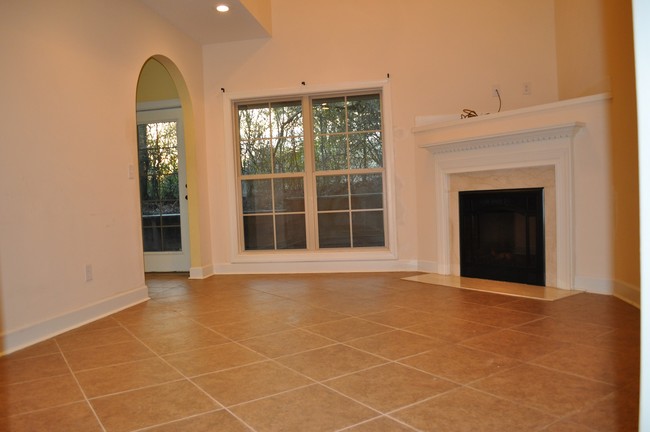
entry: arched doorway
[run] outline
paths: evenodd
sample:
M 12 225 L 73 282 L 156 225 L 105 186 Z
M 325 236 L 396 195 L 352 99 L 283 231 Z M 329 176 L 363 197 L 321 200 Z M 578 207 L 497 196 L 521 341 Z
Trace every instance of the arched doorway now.
M 145 272 L 186 272 L 190 270 L 191 262 L 189 226 L 185 137 L 183 105 L 174 80 L 165 66 L 158 58 L 152 57 L 145 62 L 138 81 L 136 102 L 137 124 L 138 179 L 139 180 L 142 240 Z

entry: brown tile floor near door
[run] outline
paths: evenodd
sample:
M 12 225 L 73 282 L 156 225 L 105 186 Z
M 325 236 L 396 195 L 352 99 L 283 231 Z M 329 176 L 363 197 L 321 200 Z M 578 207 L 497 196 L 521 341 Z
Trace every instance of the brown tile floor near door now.
M 183 275 L 150 275 L 147 280 L 152 300 L 0 359 L 0 431 L 283 431 L 595 431 L 635 431 L 637 422 L 639 365 L 639 310 L 611 296 L 581 294 L 552 302 L 516 298 L 402 280 L 406 273 L 222 276 L 191 282 Z

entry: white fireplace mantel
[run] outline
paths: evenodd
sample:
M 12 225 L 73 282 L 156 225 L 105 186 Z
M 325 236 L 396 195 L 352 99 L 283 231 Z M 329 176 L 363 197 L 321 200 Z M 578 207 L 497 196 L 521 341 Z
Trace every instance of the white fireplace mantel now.
M 555 173 L 556 203 L 556 287 L 566 289 L 574 289 L 573 192 L 573 143 L 575 135 L 587 125 L 566 113 L 574 112 L 575 105 L 592 103 L 609 99 L 609 95 L 598 95 L 516 110 L 458 120 L 417 125 L 413 130 L 417 146 L 433 154 L 438 246 L 437 273 L 445 275 L 451 274 L 450 244 L 452 227 L 449 218 L 449 191 L 450 176 L 454 174 L 505 169 L 552 166 Z
M 575 121 L 566 123 L 544 125 L 539 127 L 516 129 L 509 128 L 495 133 L 483 133 L 479 125 L 467 123 L 467 127 L 455 128 L 451 131 L 444 128 L 428 129 L 426 136 L 420 135 L 420 139 L 427 140 L 419 145 L 434 154 L 441 153 L 466 151 L 492 147 L 518 144 L 539 141 L 545 141 L 564 138 L 571 138 L 585 125 L 581 122 Z

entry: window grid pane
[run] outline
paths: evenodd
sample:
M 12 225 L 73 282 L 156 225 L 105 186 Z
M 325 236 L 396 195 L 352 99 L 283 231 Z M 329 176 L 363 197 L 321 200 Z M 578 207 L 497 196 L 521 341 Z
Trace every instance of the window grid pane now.
M 315 218 L 316 240 L 315 248 L 385 247 L 384 218 L 384 171 L 381 103 L 378 93 L 310 99 L 307 95 L 303 98 L 309 105 L 313 141 L 305 141 L 302 101 L 257 103 L 237 106 L 238 114 L 240 167 L 239 174 L 242 191 L 243 250 L 307 249 L 307 217 Z M 315 196 L 316 214 L 311 216 L 306 213 L 306 198 Z M 305 190 L 305 175 L 311 176 L 314 190 Z M 305 161 L 305 154 L 311 155 L 312 161 Z M 298 178 L 290 174 L 303 174 Z

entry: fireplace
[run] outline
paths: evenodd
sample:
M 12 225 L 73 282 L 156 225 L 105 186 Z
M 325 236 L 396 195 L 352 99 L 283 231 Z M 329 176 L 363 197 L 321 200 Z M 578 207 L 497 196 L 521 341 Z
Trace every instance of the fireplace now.
M 460 253 L 460 276 L 545 286 L 544 188 L 539 188 L 463 191 L 458 193 Z
M 417 145 L 431 153 L 432 202 L 434 213 L 436 260 L 431 263 L 431 272 L 443 275 L 460 276 L 458 201 L 458 192 L 468 190 L 544 188 L 543 204 L 545 272 L 544 285 L 565 289 L 574 289 L 575 269 L 574 263 L 573 188 L 573 140 L 578 131 L 584 128 L 585 123 L 573 120 L 575 105 L 597 102 L 603 98 L 561 102 L 471 118 L 438 123 L 425 120 L 413 129 Z M 537 177 L 539 172 L 547 172 L 551 179 Z M 462 182 L 469 182 L 468 187 L 455 187 Z M 536 252 L 536 257 L 543 255 Z

